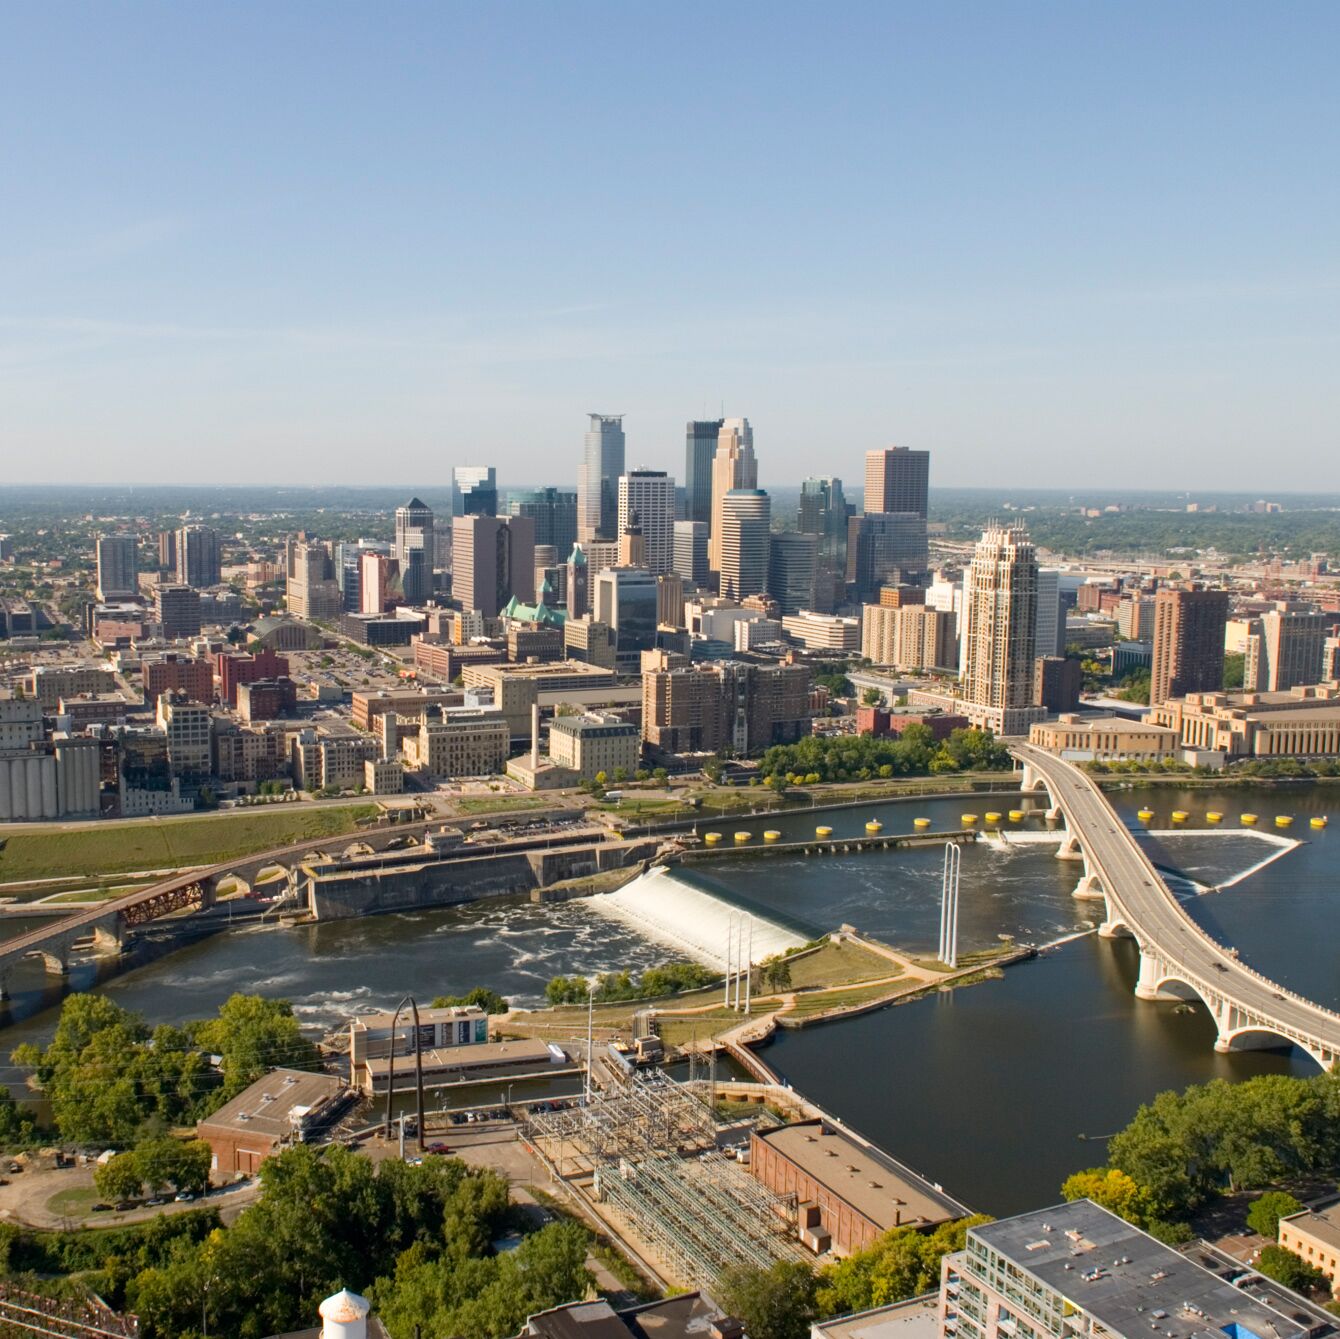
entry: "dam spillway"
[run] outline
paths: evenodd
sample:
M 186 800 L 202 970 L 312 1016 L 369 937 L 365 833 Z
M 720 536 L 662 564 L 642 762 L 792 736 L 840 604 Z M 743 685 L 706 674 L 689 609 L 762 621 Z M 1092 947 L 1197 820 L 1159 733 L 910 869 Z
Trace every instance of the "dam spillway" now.
M 766 916 L 736 905 L 695 886 L 665 867 L 654 867 L 615 892 L 599 894 L 583 900 L 593 911 L 630 926 L 643 936 L 713 968 L 726 971 L 729 940 L 742 923 L 752 928 L 752 961 L 756 963 L 806 943 L 804 936 Z

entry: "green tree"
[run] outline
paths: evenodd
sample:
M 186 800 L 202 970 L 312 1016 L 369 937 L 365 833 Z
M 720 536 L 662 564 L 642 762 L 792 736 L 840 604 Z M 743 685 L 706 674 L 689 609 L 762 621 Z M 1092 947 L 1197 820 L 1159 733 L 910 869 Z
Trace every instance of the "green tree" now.
M 882 695 L 879 689 L 872 687 L 863 690 L 861 697 L 861 704 L 867 707 L 877 707 L 882 700 Z
M 215 1019 L 194 1026 L 194 1039 L 199 1046 L 222 1057 L 223 1085 L 213 1096 L 212 1107 L 220 1106 L 276 1066 L 313 1069 L 319 1068 L 319 1054 L 313 1044 L 303 1036 L 289 1001 L 236 993 L 221 1006 Z
M 1229 652 L 1224 655 L 1223 684 L 1224 689 L 1239 689 L 1243 687 L 1245 672 L 1245 654 L 1240 652 Z
M 712 1293 L 728 1313 L 742 1319 L 750 1339 L 807 1339 L 811 1323 L 816 1317 L 816 1277 L 810 1266 L 802 1261 L 780 1260 L 767 1269 L 751 1265 L 728 1268 L 719 1278 Z
M 464 995 L 443 995 L 435 997 L 431 1007 L 438 1008 L 475 1005 L 483 1009 L 487 1015 L 507 1013 L 510 1007 L 507 999 L 490 988 L 481 986 L 474 988 Z
M 116 1155 L 94 1169 L 93 1179 L 96 1191 L 107 1200 L 116 1201 L 137 1198 L 141 1192 L 144 1181 L 138 1156 L 134 1151 L 127 1151 Z
M 1249 1206 L 1246 1215 L 1247 1225 L 1255 1232 L 1272 1240 L 1276 1239 L 1280 1219 L 1303 1210 L 1303 1204 L 1289 1193 L 1280 1191 L 1267 1191 Z
M 1255 1260 L 1255 1266 L 1262 1274 L 1301 1294 L 1307 1294 L 1326 1285 L 1325 1275 L 1294 1252 L 1275 1243 L 1262 1248 Z

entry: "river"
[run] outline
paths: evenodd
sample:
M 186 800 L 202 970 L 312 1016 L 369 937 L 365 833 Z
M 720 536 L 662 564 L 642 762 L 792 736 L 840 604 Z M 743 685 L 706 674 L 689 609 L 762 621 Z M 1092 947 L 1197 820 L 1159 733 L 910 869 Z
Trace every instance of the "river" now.
M 1139 1103 L 1163 1089 L 1221 1076 L 1316 1071 L 1310 1059 L 1290 1051 L 1215 1055 L 1212 1026 L 1202 1010 L 1134 1000 L 1135 946 L 1086 935 L 1007 971 L 1002 979 L 836 1024 L 780 1034 L 765 1055 L 795 1086 L 975 1207 L 1000 1215 L 1051 1201 L 1068 1171 L 1103 1161 L 1103 1137 L 1125 1124 Z M 137 950 L 132 969 L 108 976 L 98 988 L 156 1023 L 209 1015 L 234 990 L 286 996 L 306 1023 L 325 1029 L 366 1008 L 392 1005 L 408 990 L 423 1000 L 486 983 L 524 1004 L 539 1004 L 545 981 L 554 974 L 644 967 L 667 954 L 581 902 L 541 906 L 519 899 L 279 930 L 248 925 L 184 947 L 150 941 Z M 1189 877 L 1178 882 L 1193 916 L 1253 965 L 1323 1003 L 1340 1008 L 1340 930 L 1334 874 L 1334 832 L 1309 829 L 1307 818 L 1340 803 L 1340 790 L 1325 788 L 1150 789 L 1119 791 L 1113 799 L 1130 820 L 1145 803 L 1156 812 L 1153 828 L 1168 827 L 1174 807 L 1191 811 L 1190 832 L 1149 840 L 1156 863 Z M 942 847 L 809 858 L 724 859 L 689 874 L 700 885 L 821 932 L 845 923 L 912 951 L 933 951 L 936 942 Z M 1075 865 L 1055 860 L 1052 846 L 1024 841 L 1008 847 L 983 842 L 963 850 L 960 949 L 983 947 L 1008 934 L 1021 943 L 1045 944 L 1097 925 L 1101 904 L 1074 901 Z M 704 821 L 703 829 L 806 836 L 821 821 L 839 836 L 860 834 L 868 817 L 879 817 L 886 832 L 911 831 L 914 817 L 928 816 L 938 829 L 961 827 L 963 813 L 1007 810 L 1018 801 L 981 796 L 865 806 L 832 814 Z M 50 1035 L 62 993 L 33 964 L 14 974 L 5 1047 Z M 1294 814 L 1298 846 L 1223 892 L 1194 896 L 1194 885 L 1222 884 L 1276 852 L 1269 843 L 1246 835 L 1203 832 L 1205 810 L 1220 809 L 1233 830 L 1243 809 L 1258 813 L 1267 833 L 1277 812 Z M 75 967 L 75 985 L 97 984 L 99 969 L 92 962 Z M 1019 826 L 1045 832 L 1040 815 Z

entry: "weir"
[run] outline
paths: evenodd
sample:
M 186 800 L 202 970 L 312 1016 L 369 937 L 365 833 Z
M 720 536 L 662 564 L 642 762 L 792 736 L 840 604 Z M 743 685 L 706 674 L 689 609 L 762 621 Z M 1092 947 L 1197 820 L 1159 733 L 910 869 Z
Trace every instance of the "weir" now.
M 592 910 L 631 926 L 642 935 L 722 972 L 727 970 L 728 941 L 734 924 L 738 927 L 743 908 L 688 883 L 669 869 L 658 865 L 616 891 L 583 899 Z M 743 909 L 752 919 L 752 960 L 754 964 L 807 942 L 801 935 L 762 914 Z

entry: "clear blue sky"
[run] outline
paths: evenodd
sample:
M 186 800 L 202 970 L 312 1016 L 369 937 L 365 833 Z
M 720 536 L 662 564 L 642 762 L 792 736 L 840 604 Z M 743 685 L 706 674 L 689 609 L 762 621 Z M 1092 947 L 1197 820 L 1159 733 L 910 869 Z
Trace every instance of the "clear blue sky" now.
M 752 419 L 763 486 L 830 471 L 857 481 L 864 449 L 895 442 L 933 450 L 933 484 L 1151 484 L 1255 489 L 1340 487 L 1340 6 L 1333 3 L 875 3 L 304 3 L 0 3 L 0 482 L 123 479 L 443 483 L 452 463 L 493 460 L 503 483 L 574 482 L 586 411 L 625 412 L 630 460 L 682 471 L 683 421 L 720 408 Z

